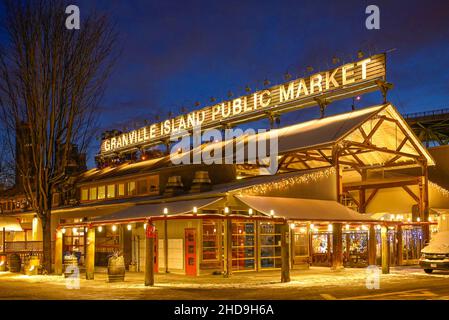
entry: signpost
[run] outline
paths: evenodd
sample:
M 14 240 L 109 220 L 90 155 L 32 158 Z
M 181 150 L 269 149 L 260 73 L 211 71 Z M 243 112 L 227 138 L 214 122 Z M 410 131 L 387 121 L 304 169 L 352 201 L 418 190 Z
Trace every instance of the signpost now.
M 295 110 L 318 105 L 323 109 L 330 102 L 377 90 L 383 90 L 379 85 L 379 81 L 384 81 L 386 76 L 386 54 L 379 54 L 355 62 L 351 62 L 329 70 L 313 74 L 308 77 L 298 79 L 255 92 L 251 94 L 223 102 L 160 122 L 153 124 L 103 140 L 101 146 L 101 155 L 105 157 L 114 155 L 116 153 L 132 151 L 138 148 L 161 144 L 165 143 L 171 134 L 185 130 L 191 130 L 197 126 L 201 126 L 201 130 L 226 126 L 230 126 L 276 115 Z

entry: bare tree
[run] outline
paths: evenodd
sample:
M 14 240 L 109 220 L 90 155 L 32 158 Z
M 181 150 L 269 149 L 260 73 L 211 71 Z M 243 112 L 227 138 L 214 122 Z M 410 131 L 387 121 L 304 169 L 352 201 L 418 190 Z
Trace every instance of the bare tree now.
M 97 114 L 96 110 L 103 93 L 105 81 L 110 73 L 115 57 L 116 34 L 108 16 L 94 13 L 82 16 L 80 30 L 68 30 L 65 25 L 66 18 L 65 9 L 68 4 L 61 0 L 3 0 L 7 12 L 4 26 L 10 41 L 0 52 L 0 115 L 9 147 L 16 163 L 16 173 L 27 197 L 41 222 L 43 231 L 43 267 L 47 272 L 51 272 L 51 226 L 52 196 L 55 189 L 67 179 L 66 167 L 72 145 L 77 144 L 82 151 L 88 144 Z

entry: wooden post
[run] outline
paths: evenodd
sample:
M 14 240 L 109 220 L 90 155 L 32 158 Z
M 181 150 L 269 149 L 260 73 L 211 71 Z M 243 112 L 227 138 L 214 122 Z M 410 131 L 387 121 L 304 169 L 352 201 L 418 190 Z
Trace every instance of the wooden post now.
M 377 254 L 376 249 L 376 232 L 375 227 L 372 223 L 369 227 L 368 249 L 368 265 L 376 265 L 376 258 Z
M 146 232 L 146 236 L 145 259 L 145 276 L 144 283 L 145 281 L 145 286 L 153 286 L 154 284 L 154 231 L 154 225 L 150 222 L 147 223 Z
M 168 224 L 167 217 L 164 221 L 164 258 L 165 272 L 168 273 L 169 273 L 168 266 Z
M 2 231 L 3 237 L 3 253 L 7 252 L 6 251 L 6 229 L 4 226 Z
M 388 235 L 388 230 L 387 226 L 382 226 L 381 230 L 382 248 L 382 274 L 386 274 L 390 273 L 390 245 Z
M 402 226 L 398 224 L 397 229 L 396 235 L 397 239 L 397 251 L 396 249 L 397 255 L 397 265 L 401 266 L 402 264 L 403 266 L 403 245 Z
M 224 270 L 225 268 L 224 276 L 229 278 L 232 274 L 232 220 L 230 219 L 226 219 L 225 230 L 224 228 L 225 233 L 224 235 L 225 239 L 224 244 L 225 245 L 224 252 Z
M 86 279 L 89 280 L 93 280 L 94 278 L 95 266 L 95 228 L 91 226 L 88 230 L 87 240 L 86 247 Z
M 343 240 L 342 235 L 342 223 L 334 223 L 332 226 L 332 236 L 333 234 L 332 241 L 332 269 L 334 270 L 338 270 L 343 268 L 342 251 L 342 244 Z
M 282 225 L 281 230 L 281 281 L 282 283 L 286 282 L 290 282 L 290 263 L 289 252 L 290 254 L 289 245 L 289 226 L 287 222 Z
M 54 263 L 55 267 L 54 271 L 56 275 L 61 275 L 63 271 L 63 235 L 61 230 L 57 229 L 56 231 L 55 252 L 55 258 Z
M 422 217 L 422 221 L 429 221 L 429 202 L 428 181 L 428 169 L 427 164 L 425 161 L 422 166 L 422 173 L 423 179 L 422 185 L 423 201 L 422 208 L 423 212 Z M 427 224 L 422 226 L 423 234 L 423 242 L 427 244 L 430 240 L 430 226 Z

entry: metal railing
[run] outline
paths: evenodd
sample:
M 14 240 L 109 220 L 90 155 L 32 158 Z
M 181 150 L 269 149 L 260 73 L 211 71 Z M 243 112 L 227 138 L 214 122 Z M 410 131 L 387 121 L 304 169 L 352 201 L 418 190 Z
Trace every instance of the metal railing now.
M 405 114 L 402 116 L 406 119 L 409 119 L 425 117 L 431 117 L 448 114 L 449 116 L 449 108 L 445 108 L 443 109 L 439 109 L 427 111 Z

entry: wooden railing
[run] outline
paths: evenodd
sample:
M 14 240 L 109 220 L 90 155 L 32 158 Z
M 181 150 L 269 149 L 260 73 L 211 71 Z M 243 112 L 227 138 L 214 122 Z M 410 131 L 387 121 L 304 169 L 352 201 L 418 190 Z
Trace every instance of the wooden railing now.
M 16 241 L 14 242 L 5 242 L 5 250 L 7 253 L 10 252 L 42 252 L 43 250 L 43 245 L 42 241 Z M 0 252 L 3 252 L 3 248 L 1 248 Z

